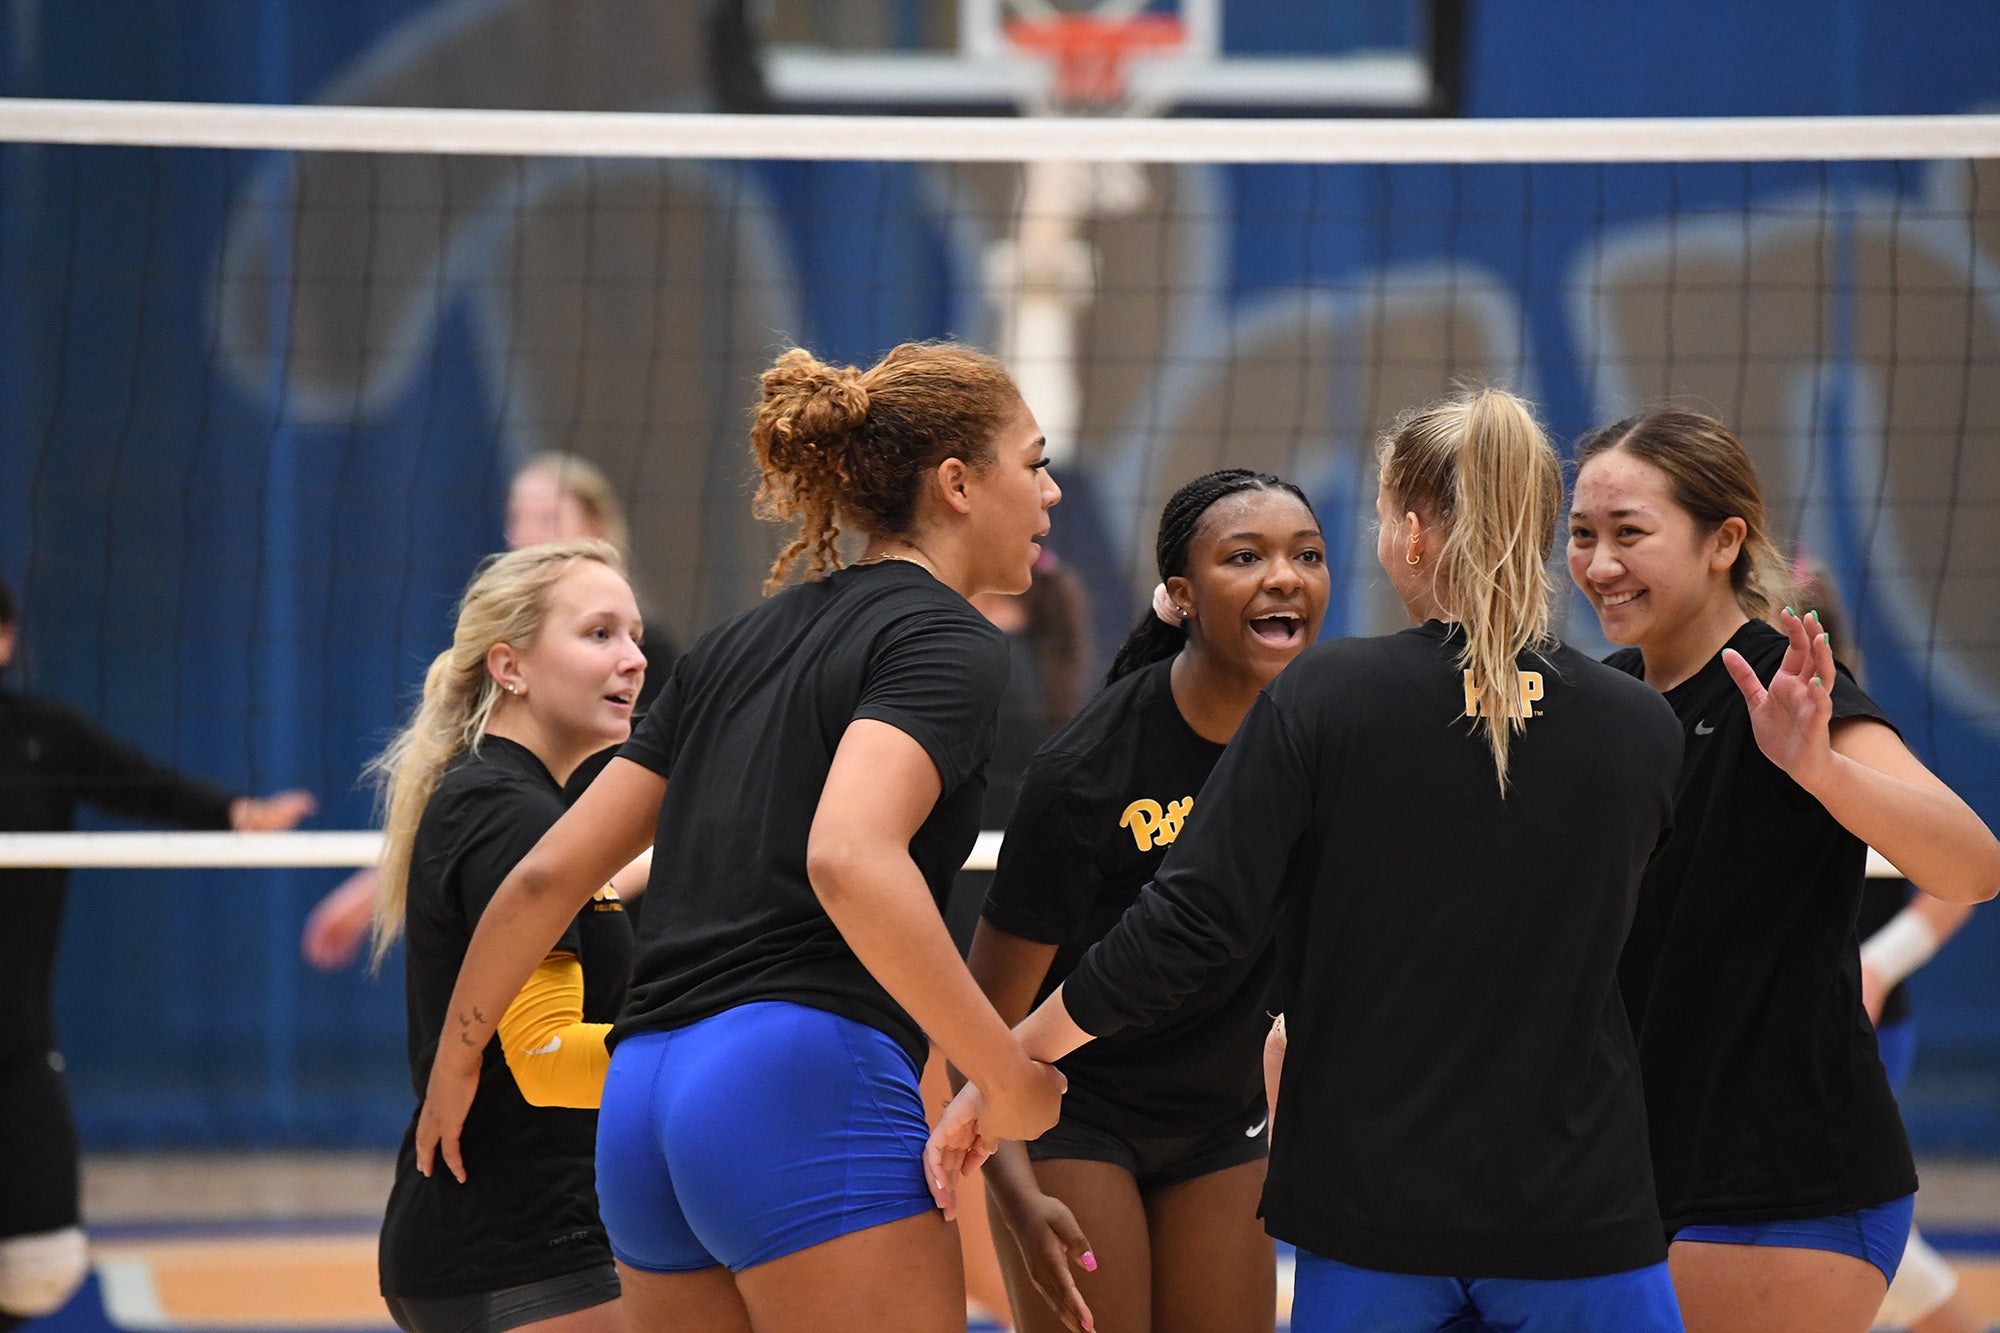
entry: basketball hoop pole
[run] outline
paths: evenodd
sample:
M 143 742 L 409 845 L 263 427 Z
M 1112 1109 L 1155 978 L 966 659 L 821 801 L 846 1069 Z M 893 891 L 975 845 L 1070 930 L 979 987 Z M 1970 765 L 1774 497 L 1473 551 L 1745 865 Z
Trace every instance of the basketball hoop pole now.
M 1096 255 L 1080 228 L 1092 216 L 1131 210 L 1143 198 L 1143 179 L 1136 168 L 1037 159 L 1024 166 L 1019 211 L 1014 237 L 993 244 L 986 255 L 985 276 L 998 315 L 998 349 L 1043 429 L 1049 460 L 1060 466 L 1073 459 L 1081 420 L 1082 389 L 1078 366 L 1078 320 L 1095 297 Z M 1038 113 L 1136 114 L 1124 77 L 1125 61 L 1137 54 L 1168 54 L 1182 47 L 1187 35 L 1178 20 L 1160 15 L 1114 16 L 1065 13 L 1007 23 L 1005 37 L 1016 49 L 1050 59 L 1052 94 L 1043 94 Z M 1106 173 L 1123 172 L 1114 182 Z

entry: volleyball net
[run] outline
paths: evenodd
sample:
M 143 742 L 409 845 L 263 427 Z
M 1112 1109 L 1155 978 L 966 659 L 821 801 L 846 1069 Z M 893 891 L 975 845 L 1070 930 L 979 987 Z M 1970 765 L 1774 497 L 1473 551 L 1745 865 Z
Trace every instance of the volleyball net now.
M 12 687 L 59 696 L 155 756 L 236 790 L 313 789 L 320 831 L 212 852 L 265 869 L 218 875 L 187 842 L 0 839 L 0 861 L 132 866 L 77 877 L 91 953 L 65 959 L 66 1004 L 90 1022 L 131 1016 L 89 993 L 107 961 L 174 1002 L 132 1039 L 171 1054 L 220 1032 L 231 1077 L 257 1091 L 241 1122 L 278 1139 L 344 1132 L 355 1068 L 400 1065 L 399 998 L 301 971 L 294 946 L 305 908 L 373 843 L 324 839 L 370 823 L 357 775 L 408 706 L 474 562 L 500 545 L 509 477 L 550 450 L 593 462 L 623 497 L 648 631 L 685 643 L 753 600 L 783 535 L 751 518 L 747 421 L 759 370 L 789 344 L 862 365 L 904 339 L 963 337 L 1006 357 L 1045 427 L 1065 494 L 1048 546 L 1089 594 L 1093 678 L 1146 601 L 1158 509 L 1180 483 L 1218 465 L 1261 467 L 1298 480 L 1320 510 L 1335 582 L 1328 634 L 1383 632 L 1402 617 L 1373 563 L 1373 441 L 1398 412 L 1473 380 L 1523 391 L 1565 448 L 1588 428 L 1670 400 L 1731 422 L 1755 456 L 1782 544 L 1833 575 L 1874 692 L 1917 751 L 1991 822 L 2000 809 L 2000 117 L 1592 122 L 652 115 L 0 102 L 0 563 L 23 612 Z M 1963 1014 L 1962 1045 L 2000 1068 L 1989 982 Z M 197 1000 L 214 949 L 252 978 L 234 1000 Z M 1605 648 L 1586 605 L 1564 593 L 1562 631 L 1584 649 Z M 175 1128 L 128 1133 L 200 1138 L 215 1114 L 197 1104 Z M 159 1122 L 137 1112 L 106 1112 L 101 1132 Z

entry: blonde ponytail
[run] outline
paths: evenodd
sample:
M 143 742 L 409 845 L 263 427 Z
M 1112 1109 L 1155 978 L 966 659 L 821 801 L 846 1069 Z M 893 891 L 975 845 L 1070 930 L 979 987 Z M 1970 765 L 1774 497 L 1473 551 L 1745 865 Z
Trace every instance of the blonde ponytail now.
M 434 659 L 426 673 L 421 700 L 411 719 L 366 770 L 377 783 L 384 835 L 373 913 L 371 967 L 377 968 L 404 928 L 412 851 L 419 822 L 446 768 L 457 756 L 481 743 L 500 690 L 487 668 L 487 652 L 498 643 L 531 646 L 543 626 L 556 584 L 580 560 L 594 560 L 625 576 L 625 563 L 617 548 L 602 540 L 578 540 L 533 546 L 492 558 L 479 569 L 460 601 L 452 645 Z
M 1398 511 L 1415 511 L 1437 525 L 1442 536 L 1433 585 L 1438 604 L 1461 625 L 1466 640 L 1458 661 L 1467 678 L 1467 698 L 1477 700 L 1502 793 L 1508 789 L 1511 739 L 1523 730 L 1533 701 L 1524 697 L 1519 664 L 1521 653 L 1550 644 L 1551 586 L 1546 563 L 1560 518 L 1563 489 L 1560 462 L 1527 401 L 1503 390 L 1488 388 L 1465 392 L 1404 417 L 1389 431 L 1380 452 L 1380 472 Z

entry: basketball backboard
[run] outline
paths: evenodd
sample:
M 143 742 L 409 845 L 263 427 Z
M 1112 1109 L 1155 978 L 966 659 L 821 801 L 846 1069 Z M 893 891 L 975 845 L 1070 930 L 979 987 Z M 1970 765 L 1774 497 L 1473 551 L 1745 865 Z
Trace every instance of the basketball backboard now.
M 1134 104 L 1154 114 L 1448 114 L 1454 111 L 1462 0 L 981 0 L 745 0 L 765 92 L 778 110 L 993 113 L 1045 107 L 1052 78 L 1051 60 L 1020 45 L 1021 25 L 1065 13 L 1090 13 L 1177 25 L 1178 41 L 1128 53 L 1119 62 Z

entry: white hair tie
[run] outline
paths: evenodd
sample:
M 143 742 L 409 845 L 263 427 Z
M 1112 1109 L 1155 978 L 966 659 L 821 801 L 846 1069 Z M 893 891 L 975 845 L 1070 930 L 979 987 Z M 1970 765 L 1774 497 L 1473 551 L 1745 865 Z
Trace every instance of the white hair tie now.
M 1159 620 L 1175 628 L 1183 628 L 1188 615 L 1174 603 L 1164 584 L 1156 584 L 1152 598 L 1152 608 L 1155 615 Z

